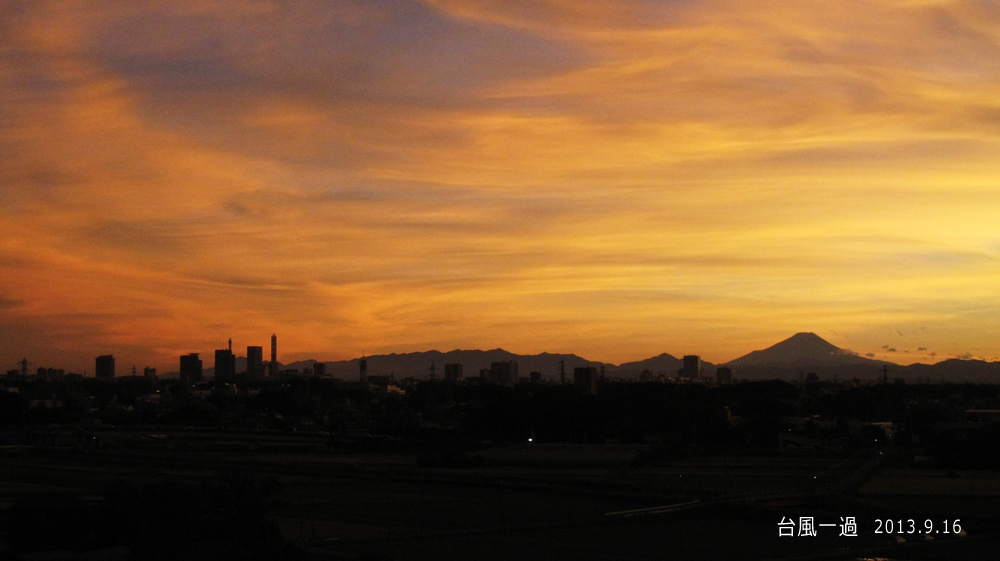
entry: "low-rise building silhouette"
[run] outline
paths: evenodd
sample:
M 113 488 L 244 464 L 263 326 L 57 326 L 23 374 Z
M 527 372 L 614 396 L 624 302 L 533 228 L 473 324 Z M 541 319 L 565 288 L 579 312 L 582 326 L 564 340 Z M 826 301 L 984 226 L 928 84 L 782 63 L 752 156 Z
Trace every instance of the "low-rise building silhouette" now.
M 63 380 L 65 373 L 64 369 L 39 367 L 37 370 L 37 375 L 38 379 L 50 381 L 59 381 Z
M 597 384 L 598 376 L 596 367 L 574 367 L 574 385 L 583 392 L 597 395 Z
M 490 372 L 490 383 L 501 385 L 516 385 L 519 377 L 518 372 L 518 362 L 511 360 L 509 361 L 492 362 Z
M 446 381 L 453 382 L 459 382 L 463 380 L 463 365 L 459 363 L 446 363 L 444 366 L 444 376 Z

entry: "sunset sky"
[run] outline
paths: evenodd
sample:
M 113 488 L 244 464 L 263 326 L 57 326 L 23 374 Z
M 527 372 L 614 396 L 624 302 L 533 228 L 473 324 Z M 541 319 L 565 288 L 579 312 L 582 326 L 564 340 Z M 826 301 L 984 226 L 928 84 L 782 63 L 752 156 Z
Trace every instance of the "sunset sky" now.
M 1000 4 L 991 0 L 877 0 L 835 1 L 703 0 L 156 1 L 102 2 L 7 0 L 0 3 L 0 356 L 5 371 L 20 361 L 92 374 L 96 354 L 115 354 L 119 375 L 134 365 L 176 371 L 179 354 L 223 349 L 229 337 L 239 354 L 278 333 L 280 361 L 345 359 L 380 353 L 501 347 L 514 353 L 565 352 L 616 364 L 668 352 L 721 363 L 809 330 L 838 346 L 901 364 L 957 357 L 1000 358 Z

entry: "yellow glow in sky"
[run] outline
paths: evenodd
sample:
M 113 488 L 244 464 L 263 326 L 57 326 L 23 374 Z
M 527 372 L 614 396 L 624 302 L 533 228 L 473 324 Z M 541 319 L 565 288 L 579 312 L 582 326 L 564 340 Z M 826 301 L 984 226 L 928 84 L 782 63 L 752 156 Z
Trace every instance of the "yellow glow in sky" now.
M 932 362 L 951 357 L 1000 358 L 1000 156 L 1000 7 L 985 0 L 817 2 L 695 0 L 607 2 L 450 0 L 387 2 L 170 1 L 108 4 L 36 0 L 0 6 L 0 332 L 5 370 L 24 356 L 37 365 L 92 371 L 96 354 L 114 354 L 119 365 L 175 370 L 179 354 L 261 344 L 278 332 L 281 360 L 336 360 L 377 353 L 500 347 L 516 353 L 572 352 L 589 359 L 621 364 L 667 352 L 722 363 L 802 331 L 815 332 L 835 345 L 897 363 Z

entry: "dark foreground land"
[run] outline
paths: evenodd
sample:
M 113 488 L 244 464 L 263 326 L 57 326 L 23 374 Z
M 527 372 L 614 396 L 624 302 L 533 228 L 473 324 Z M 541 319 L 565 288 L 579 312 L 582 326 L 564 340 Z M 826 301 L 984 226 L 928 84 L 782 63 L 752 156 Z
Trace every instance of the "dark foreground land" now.
M 0 451 L 0 500 L 4 509 L 5 557 L 38 560 L 40 550 L 64 550 L 49 559 L 199 559 L 244 558 L 251 554 L 268 559 L 525 559 L 615 560 L 620 559 L 737 560 L 774 559 L 994 559 L 1000 542 L 1000 476 L 995 472 L 915 469 L 893 458 L 892 451 L 832 451 L 788 450 L 619 462 L 630 450 L 612 445 L 523 445 L 497 450 L 485 465 L 433 468 L 413 454 L 382 451 L 347 451 L 331 448 L 327 435 L 233 433 L 192 430 L 153 435 L 138 429 L 90 430 L 101 440 L 165 439 L 183 444 L 172 447 L 109 447 L 105 449 L 12 446 Z M 800 536 L 802 519 L 811 517 L 816 525 L 816 536 Z M 842 522 L 849 517 L 856 519 L 856 536 L 843 536 Z M 779 536 L 782 520 L 796 523 L 793 536 Z M 258 550 L 249 552 L 233 545 L 242 540 Z M 966 535 L 956 536 L 955 520 Z M 886 520 L 895 521 L 887 534 Z
M 127 377 L 118 381 L 8 376 L 0 408 L 0 559 L 267 559 L 478 559 L 596 559 L 758 560 L 763 559 L 996 559 L 1000 536 L 1000 386 L 830 383 L 806 379 L 799 386 L 778 381 L 724 384 L 606 381 L 594 393 L 574 386 L 526 382 L 511 386 L 467 382 L 411 381 L 402 386 L 346 383 L 315 377 L 180 386 L 177 381 Z

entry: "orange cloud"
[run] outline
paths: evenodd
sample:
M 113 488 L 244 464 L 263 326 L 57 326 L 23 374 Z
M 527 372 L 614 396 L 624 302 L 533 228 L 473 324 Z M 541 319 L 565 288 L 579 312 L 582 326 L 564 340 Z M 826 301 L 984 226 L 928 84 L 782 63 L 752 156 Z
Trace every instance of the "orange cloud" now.
M 346 358 L 371 352 L 502 346 L 516 352 L 566 351 L 611 362 L 695 351 L 718 363 L 801 331 L 832 332 L 835 345 L 875 350 L 887 326 L 937 325 L 931 345 L 943 353 L 997 354 L 990 320 L 999 246 L 991 225 L 998 209 L 998 20 L 985 3 L 874 1 L 835 6 L 818 2 L 562 2 L 238 3 L 219 0 L 102 7 L 76 1 L 10 4 L 0 34 L 0 155 L 0 216 L 8 229 L 0 246 L 0 331 L 13 342 L 0 358 L 8 364 L 22 358 L 81 370 L 98 354 L 113 351 L 122 363 L 171 370 L 182 352 L 209 352 L 232 336 L 238 349 L 278 333 L 283 357 Z

